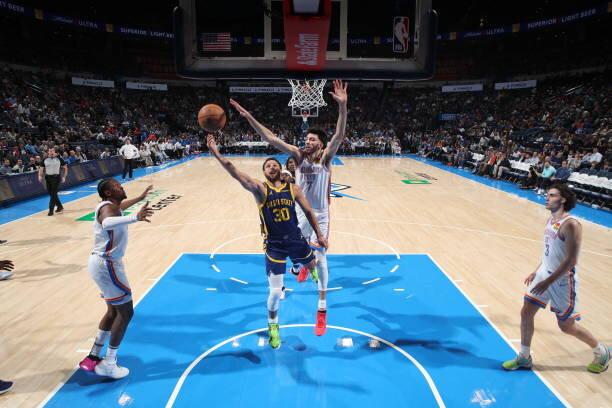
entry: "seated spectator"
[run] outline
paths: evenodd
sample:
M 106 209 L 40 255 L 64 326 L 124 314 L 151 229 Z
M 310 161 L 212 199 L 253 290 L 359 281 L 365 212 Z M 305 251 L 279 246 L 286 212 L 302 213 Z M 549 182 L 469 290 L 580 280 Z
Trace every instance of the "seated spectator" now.
M 184 148 L 182 144 L 177 140 L 175 144 L 174 145 L 175 158 L 181 158 L 183 155 L 183 150 Z
M 594 146 L 592 153 L 585 156 L 583 160 L 584 161 L 591 163 L 595 163 L 599 164 L 601 161 L 603 157 L 601 153 L 599 153 L 598 148 Z
M 109 148 L 107 147 L 100 155 L 100 159 L 106 159 L 110 157 L 111 157 L 111 153 Z
M 0 175 L 8 175 L 12 173 L 12 168 L 11 163 L 9 159 L 5 159 L 2 166 L 0 168 Z
M 139 150 L 140 156 L 143 159 L 145 166 L 152 166 L 153 162 L 151 158 L 151 153 L 146 144 L 147 143 L 142 143 Z
M 503 176 L 503 173 L 511 168 L 511 164 L 507 157 L 505 153 L 502 153 L 499 157 L 493 170 L 493 177 L 499 179 Z
M 551 183 L 560 182 L 564 182 L 568 180 L 572 172 L 570 168 L 569 169 L 568 161 L 564 160 L 560 168 L 556 170 L 556 172 L 552 178 L 551 176 Z
M 83 162 L 87 161 L 87 157 L 86 156 L 82 151 L 81 147 L 79 146 L 77 146 L 75 150 L 75 157 L 77 158 L 78 162 Z
M 489 155 L 487 160 L 483 161 L 483 164 L 481 164 L 478 174 L 482 176 L 489 176 L 497 160 L 497 152 L 493 151 L 492 150 L 489 154 Z
M 548 158 L 545 162 L 541 173 L 538 173 L 538 187 L 537 194 L 543 194 L 546 189 L 551 185 L 551 179 L 556 173 L 556 169 L 552 165 Z
M 13 166 L 12 171 L 13 174 L 20 174 L 26 172 L 25 167 L 22 159 L 18 159 L 16 164 L 17 165 Z
M 520 187 L 520 189 L 530 189 L 535 188 L 533 187 L 537 185 L 539 174 L 538 169 L 533 164 L 529 169 L 528 174 L 529 172 L 528 176 Z M 535 189 L 537 190 L 537 186 Z
M 64 151 L 61 155 L 61 159 L 68 165 L 73 164 L 70 161 L 69 155 L 67 151 Z
M 585 168 L 586 167 L 582 167 L 579 172 L 582 173 L 589 175 L 597 175 L 599 171 L 598 164 L 597 162 L 591 162 L 589 166 Z

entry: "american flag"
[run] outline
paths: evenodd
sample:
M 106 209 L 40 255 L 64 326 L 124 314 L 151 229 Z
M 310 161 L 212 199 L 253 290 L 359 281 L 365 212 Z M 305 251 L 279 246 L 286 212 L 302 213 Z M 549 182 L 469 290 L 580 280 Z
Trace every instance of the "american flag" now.
M 204 51 L 231 51 L 231 36 L 229 32 L 225 32 L 221 33 L 201 33 L 202 49 Z

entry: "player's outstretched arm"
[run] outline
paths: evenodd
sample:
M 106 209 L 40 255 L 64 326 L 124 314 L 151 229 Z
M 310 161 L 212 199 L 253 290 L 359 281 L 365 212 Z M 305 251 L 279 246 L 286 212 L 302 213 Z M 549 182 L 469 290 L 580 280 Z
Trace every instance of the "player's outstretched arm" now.
M 247 190 L 255 196 L 257 202 L 263 202 L 265 191 L 265 187 L 262 182 L 237 169 L 230 161 L 221 155 L 215 140 L 214 136 L 209 134 L 207 137 L 207 145 L 212 155 L 218 160 L 225 170 Z
M 150 202 L 148 202 L 139 210 L 138 214 L 134 214 L 122 216 L 120 211 L 120 207 L 114 204 L 105 205 L 100 210 L 98 214 L 98 219 L 104 231 L 112 230 L 119 227 L 140 221 L 151 222 L 148 218 L 153 215 L 153 209 L 148 206 Z
M 122 201 L 120 206 L 122 211 L 141 201 L 145 199 L 149 192 L 154 187 L 150 184 L 143 192 L 142 194 L 136 197 L 131 199 L 127 199 Z
M 237 102 L 230 98 L 230 104 L 238 111 L 240 115 L 247 119 L 247 120 L 254 130 L 261 136 L 262 140 L 268 143 L 277 149 L 298 159 L 300 159 L 301 152 L 297 147 L 287 143 L 277 137 L 274 133 L 259 122 L 245 109 Z
M 347 102 L 348 98 L 347 89 L 348 84 L 344 83 L 340 80 L 334 80 L 334 91 L 329 93 L 338 104 L 339 110 L 339 114 L 337 122 L 336 131 L 329 142 L 323 153 L 322 161 L 326 166 L 330 163 L 333 157 L 337 152 L 344 139 L 345 135 L 347 118 Z
M 308 201 L 304 195 L 302 189 L 298 186 L 294 184 L 290 185 L 293 190 L 295 201 L 299 204 L 313 229 L 317 236 L 317 240 L 319 244 L 323 247 L 327 249 L 329 245 L 326 237 L 322 233 L 314 212 Z

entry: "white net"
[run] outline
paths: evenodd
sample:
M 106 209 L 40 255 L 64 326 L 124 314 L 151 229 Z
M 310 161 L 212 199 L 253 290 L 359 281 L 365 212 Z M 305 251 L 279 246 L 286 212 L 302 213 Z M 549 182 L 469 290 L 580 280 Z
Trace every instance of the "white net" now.
M 292 88 L 292 96 L 288 105 L 292 107 L 297 107 L 303 109 L 307 109 L 325 106 L 327 105 L 323 98 L 323 89 L 327 79 L 305 80 L 288 79 L 289 82 Z

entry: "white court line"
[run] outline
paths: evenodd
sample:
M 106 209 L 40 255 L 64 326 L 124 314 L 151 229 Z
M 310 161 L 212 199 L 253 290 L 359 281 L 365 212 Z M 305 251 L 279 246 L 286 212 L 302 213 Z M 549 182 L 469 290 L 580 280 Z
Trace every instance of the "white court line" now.
M 412 160 L 451 174 L 459 177 L 465 180 L 467 180 L 480 186 L 484 186 L 497 192 L 500 192 L 509 195 L 509 196 L 519 198 L 537 206 L 542 209 L 543 205 L 538 202 L 533 201 L 526 197 L 521 197 L 517 195 L 499 188 L 494 187 L 478 181 L 460 175 L 443 168 L 437 167 L 425 161 L 418 160 L 412 157 L 406 157 L 410 160 Z M 607 227 L 603 225 L 597 223 L 581 217 L 573 215 L 577 218 L 582 222 L 583 221 L 602 228 L 607 229 Z M 476 204 L 481 207 L 480 203 Z M 607 256 L 602 254 L 600 255 Z
M 390 271 L 390 273 L 395 273 L 399 267 L 399 263 L 398 265 L 395 265 Z
M 248 284 L 248 282 L 238 279 L 234 277 L 230 277 L 229 279 L 236 282 L 246 285 Z
M 516 351 L 514 347 L 511 342 L 491 320 L 476 305 L 463 289 L 455 283 L 451 277 L 431 255 L 427 255 L 430 259 L 438 268 L 438 269 L 444 273 L 449 281 L 452 282 L 455 287 L 471 304 L 491 326 L 500 336 L 512 349 Z M 560 401 L 563 404 L 567 407 L 571 406 L 552 385 L 537 371 L 533 369 L 533 371 L 540 379 L 551 391 Z
M 433 395 L 439 407 L 445 407 L 444 402 L 432 378 L 423 365 L 410 354 L 398 346 L 386 340 L 374 335 L 350 328 L 328 325 L 328 329 L 334 329 L 358 334 L 378 341 L 392 348 L 401 354 L 413 363 L 420 372 L 428 384 Z M 262 328 L 240 334 L 229 338 L 215 345 L 203 353 L 194 360 L 181 375 L 177 383 L 174 388 L 172 393 L 165 406 L 167 408 L 172 408 L 178 396 L 187 377 L 196 366 L 209 355 L 226 344 L 231 343 L 243 337 L 258 333 L 267 331 L 267 328 Z M 314 324 L 290 324 L 288 325 L 281 325 L 280 328 L 314 327 Z
M 141 181 L 147 182 L 147 177 L 153 176 L 157 173 L 162 173 L 165 169 L 164 167 L 154 166 L 152 167 L 159 167 L 159 171 L 152 173 L 148 173 L 138 178 L 122 182 L 121 184 L 123 185 L 138 181 L 143 182 Z M 48 208 L 29 215 L 12 220 L 5 223 L 0 224 L 0 227 L 22 220 L 32 217 L 40 213 L 47 212 Z M 92 196 L 93 195 L 97 195 L 96 191 L 92 191 L 91 194 L 85 196 L 65 203 L 68 205 L 81 200 Z M 182 163 L 172 166 L 174 168 L 181 166 L 191 161 L 200 157 L 199 155 L 195 155 Z M 37 197 L 43 197 L 43 195 Z
M 221 272 L 219 268 L 214 264 L 211 265 L 211 266 L 213 270 L 218 273 Z
M 381 279 L 379 276 L 378 278 L 374 278 L 374 279 L 363 282 L 361 283 L 364 285 L 368 285 L 381 280 Z
M 210 259 L 214 259 L 214 257 L 219 250 L 229 244 L 240 240 L 246 238 L 255 236 L 259 236 L 262 234 L 258 233 L 253 233 L 251 234 L 246 234 L 224 242 L 218 246 L 212 251 L 210 255 Z
M 542 240 L 528 238 L 524 237 L 501 233 L 493 231 L 488 231 L 462 227 L 451 225 L 440 225 L 424 223 L 412 222 L 398 220 L 376 219 L 346 218 L 335 218 L 336 221 L 345 221 L 349 222 L 354 221 L 380 223 L 388 223 L 406 225 L 412 225 L 416 226 L 447 229 L 451 229 L 464 232 L 471 232 L 475 233 L 488 234 L 501 237 L 527 241 L 541 244 Z M 608 258 L 612 258 L 612 255 L 597 252 L 582 248 L 581 252 L 600 256 Z M 596 224 L 597 226 L 602 227 L 601 225 Z
M 355 236 L 371 240 L 377 242 L 382 245 L 390 249 L 399 261 L 400 255 L 398 251 L 386 242 L 367 236 L 362 235 L 354 233 L 347 232 L 334 230 L 333 232 L 336 233 Z
M 393 290 L 397 292 L 403 292 L 406 290 L 403 288 L 394 288 Z
M 217 288 L 207 288 L 204 290 L 209 291 L 217 291 Z
M 78 364 L 73 371 L 50 392 L 47 396 L 36 408 L 43 408 L 54 396 L 63 386 L 74 374 L 79 369 Z M 158 281 L 165 276 L 168 271 L 172 269 L 172 268 L 176 263 L 183 255 L 183 253 L 180 253 L 160 276 Z M 139 299 L 134 303 L 134 309 L 146 296 L 158 282 L 156 282 L 149 287 Z
M 331 288 L 329 288 L 327 289 L 328 293 L 330 291 L 334 291 L 343 289 L 343 287 L 335 287 Z
M 239 223 L 252 222 L 254 218 L 243 219 L 224 219 L 206 220 L 193 222 L 170 224 L 165 224 L 153 225 L 139 228 L 133 231 L 143 231 L 155 229 L 186 226 L 195 225 L 211 224 L 224 223 L 233 223 L 237 222 Z

